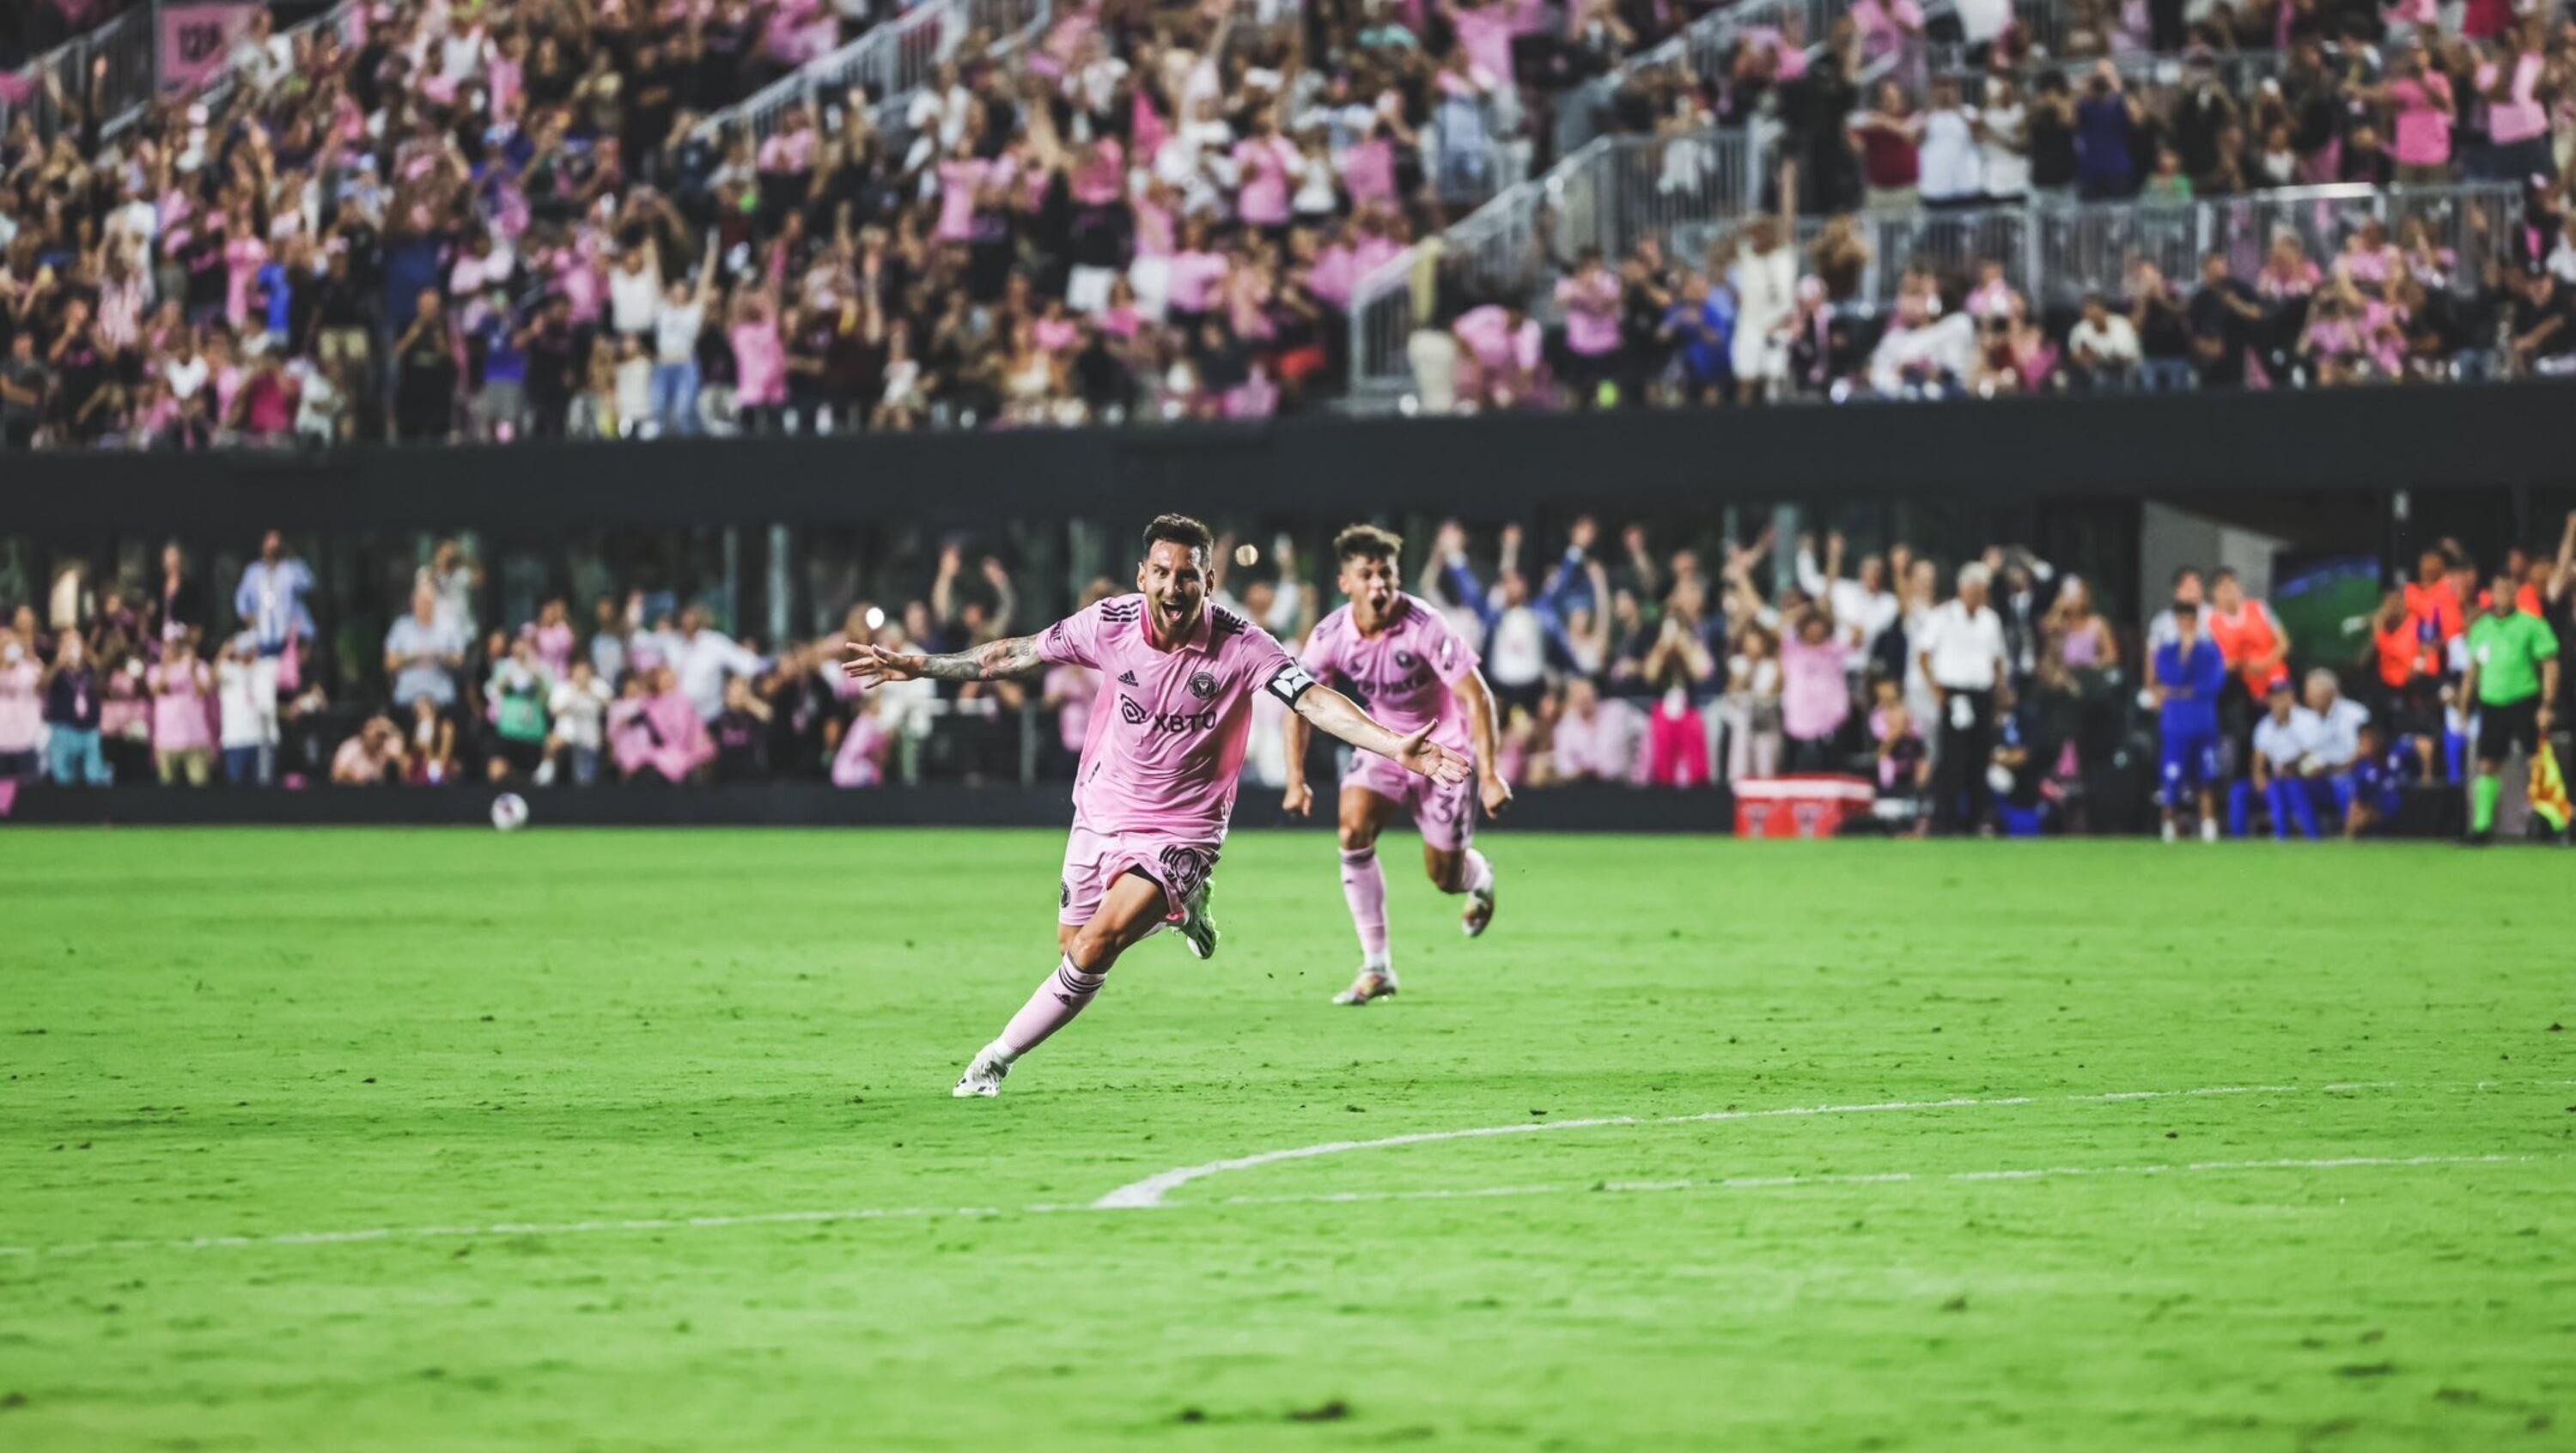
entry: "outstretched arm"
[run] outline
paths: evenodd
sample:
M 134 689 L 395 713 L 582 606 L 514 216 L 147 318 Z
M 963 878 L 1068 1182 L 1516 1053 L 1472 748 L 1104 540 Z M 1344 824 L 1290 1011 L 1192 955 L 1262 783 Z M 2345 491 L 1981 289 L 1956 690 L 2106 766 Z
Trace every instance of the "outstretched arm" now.
M 845 645 L 842 672 L 866 689 L 882 682 L 923 678 L 956 682 L 990 681 L 1027 674 L 1042 665 L 1037 637 L 1027 636 L 1000 639 L 961 652 L 927 655 L 897 652 L 872 644 L 853 641 Z
M 1480 670 L 1471 670 L 1455 684 L 1455 693 L 1467 711 L 1470 734 L 1477 756 L 1476 766 L 1480 799 L 1488 817 L 1499 815 L 1511 801 L 1512 791 L 1501 773 L 1496 704 Z
M 1315 684 L 1299 693 L 1293 711 L 1316 728 L 1353 746 L 1379 754 L 1410 770 L 1447 785 L 1467 781 L 1472 772 L 1466 759 L 1428 740 L 1432 722 L 1409 734 L 1399 735 L 1376 721 L 1340 692 Z

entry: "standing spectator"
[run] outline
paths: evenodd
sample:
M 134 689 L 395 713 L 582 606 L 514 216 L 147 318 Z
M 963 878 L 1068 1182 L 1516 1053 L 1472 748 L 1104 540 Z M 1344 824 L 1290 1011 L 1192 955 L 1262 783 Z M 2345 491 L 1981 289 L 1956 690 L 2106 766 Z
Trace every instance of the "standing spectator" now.
M 14 630 L 0 629 L 0 792 L 12 791 L 16 783 L 33 780 L 39 773 L 38 744 L 44 721 L 43 668 L 36 658 L 33 644 Z
M 1985 105 L 1974 114 L 1973 126 L 1978 143 L 1980 181 L 1985 198 L 2002 205 L 2017 205 L 2026 199 L 2033 185 L 2030 114 L 2022 99 L 2017 81 L 2011 75 L 1997 75 L 1987 79 Z
M 215 668 L 218 709 L 218 743 L 222 753 L 226 783 L 233 786 L 267 785 L 279 736 L 274 690 L 263 695 L 259 687 L 263 676 L 255 637 L 245 631 L 229 641 Z
M 1603 699 L 1591 680 L 1578 677 L 1568 681 L 1551 740 L 1550 755 L 1554 777 L 1560 782 L 1593 781 L 1624 783 L 1634 779 L 1639 764 L 1631 711 L 1624 702 Z
M 1848 656 L 1846 646 L 1836 638 L 1836 624 L 1829 596 L 1822 596 L 1794 616 L 1780 646 L 1782 727 L 1787 741 L 1790 771 L 1819 772 L 1836 767 L 1839 742 L 1851 708 L 1851 693 L 1845 672 Z
M 595 785 L 604 741 L 604 725 L 613 694 L 588 657 L 572 661 L 568 676 L 554 686 L 549 702 L 555 744 L 568 760 L 574 785 L 585 788 Z M 541 782 L 551 782 L 552 758 L 538 770 Z
M 1950 832 L 1987 831 L 1992 796 L 1985 774 L 1994 750 L 1996 709 L 2010 704 L 2009 665 L 2001 619 L 1987 603 L 1992 574 L 1983 563 L 1970 562 L 1958 571 L 1958 595 L 1932 611 L 1916 647 L 1923 676 L 1933 689 L 1939 732 L 1935 753 L 1934 812 L 1938 825 Z
M 725 679 L 721 709 L 709 725 L 714 749 L 714 778 L 720 783 L 758 780 L 769 776 L 768 736 L 774 710 L 751 690 L 751 681 L 738 675 Z
M 2187 305 L 2194 359 L 2202 387 L 2231 388 L 2242 385 L 2246 377 L 2246 354 L 2267 319 L 2254 288 L 2233 276 L 2229 258 L 2224 251 L 2212 250 L 2203 258 L 2202 283 Z
M 1622 291 L 1619 278 L 1606 267 L 1598 248 L 1585 248 L 1573 274 L 1556 284 L 1555 300 L 1565 316 L 1565 383 L 1569 398 L 1577 408 L 1590 409 L 1614 397 L 1622 339 L 1620 323 Z
M 1974 205 L 1984 199 L 1986 192 L 1973 112 L 1962 105 L 1957 82 L 1944 78 L 1933 83 L 1929 107 L 1923 118 L 1919 159 L 1920 194 L 1924 203 L 1931 207 Z
M 524 634 L 512 644 L 507 659 L 496 662 L 484 695 L 491 704 L 495 753 L 486 760 L 487 777 L 494 782 L 517 778 L 534 778 L 545 764 L 550 733 L 548 711 L 553 686 L 538 660 L 535 642 Z
M 700 382 L 697 349 L 714 283 L 719 250 L 712 234 L 706 242 L 704 261 L 693 285 L 687 278 L 674 281 L 653 315 L 650 417 L 660 433 L 691 437 L 701 432 L 697 404 Z
M 692 605 L 681 613 L 679 629 L 668 665 L 675 670 L 679 688 L 697 710 L 702 721 L 712 721 L 724 708 L 727 680 L 738 677 L 757 677 L 768 667 L 761 657 L 710 626 L 705 608 Z
M 168 787 L 184 777 L 190 786 L 208 786 L 212 773 L 214 688 L 212 672 L 196 656 L 189 640 L 182 636 L 168 641 L 162 660 L 148 671 L 145 684 L 152 697 L 152 741 L 156 773 L 161 784 Z
M 396 372 L 394 434 L 399 441 L 446 441 L 453 433 L 460 371 L 442 296 L 436 289 L 422 289 L 417 298 L 417 312 L 394 345 Z
M 2134 274 L 2129 320 L 2139 344 L 2145 385 L 2153 391 L 2170 392 L 2189 389 L 2193 378 L 2193 334 L 2188 308 L 2156 264 L 2141 261 Z
M 100 727 L 104 702 L 104 682 L 87 652 L 85 642 L 78 632 L 66 630 L 58 637 L 56 660 L 45 676 L 44 719 L 48 727 L 47 750 L 49 777 L 58 786 L 108 786 L 113 781 L 111 769 L 102 754 Z
M 301 559 L 287 553 L 281 532 L 273 529 L 264 533 L 259 557 L 246 567 L 234 597 L 235 611 L 247 629 L 255 649 L 252 690 L 272 724 L 270 736 L 273 741 L 275 705 L 301 641 L 313 639 L 317 630 L 305 600 L 315 586 L 313 574 Z M 271 763 L 263 756 L 260 781 L 267 783 Z
M 392 683 L 391 700 L 398 713 L 415 713 L 418 704 L 425 702 L 442 717 L 453 710 L 458 699 L 457 672 L 463 668 L 469 638 L 465 626 L 442 607 L 439 591 L 425 579 L 415 584 L 411 611 L 390 626 L 384 644 L 384 668 Z
M 2147 122 L 2144 109 L 2136 99 L 2125 92 L 2117 67 L 2109 59 L 2100 60 L 2087 82 L 2085 97 L 2075 106 L 2078 155 L 2077 183 L 2080 194 L 2087 200 L 2126 197 L 2136 190 L 2135 132 Z
M 1919 195 L 1920 169 L 1919 149 L 1925 133 L 1924 119 L 1914 114 L 1902 86 L 1892 79 L 1880 82 L 1874 108 L 1854 117 L 1849 128 L 1850 145 L 1861 156 L 1865 206 L 1872 211 L 1910 211 L 1916 206 Z
M 2201 635 L 2198 605 L 2178 600 L 2173 610 L 2176 638 L 2155 648 L 2155 694 L 2160 716 L 2163 838 L 2167 843 L 2179 840 L 2178 814 L 2186 792 L 2192 793 L 2197 804 L 2200 835 L 2207 843 L 2218 840 L 2218 820 L 2214 808 L 2219 766 L 2218 700 L 2228 678 L 2223 656 Z
M 2520 583 L 2509 571 L 2498 571 L 2491 582 L 2488 605 L 2467 632 L 2468 664 L 2460 695 L 2463 701 L 2477 704 L 2476 774 L 2470 793 L 2470 840 L 2483 843 L 2490 838 L 2502 792 L 2500 772 L 2515 746 L 2533 755 L 2553 726 L 2560 674 L 2557 639 L 2544 620 L 2518 610 L 2514 603 Z

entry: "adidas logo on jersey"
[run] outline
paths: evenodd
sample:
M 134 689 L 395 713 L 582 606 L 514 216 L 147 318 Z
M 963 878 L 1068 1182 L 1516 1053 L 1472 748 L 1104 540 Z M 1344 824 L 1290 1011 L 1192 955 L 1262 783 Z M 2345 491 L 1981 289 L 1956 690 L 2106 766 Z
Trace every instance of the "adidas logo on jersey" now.
M 1132 670 L 1120 673 L 1117 679 L 1122 684 L 1132 687 L 1140 685 Z

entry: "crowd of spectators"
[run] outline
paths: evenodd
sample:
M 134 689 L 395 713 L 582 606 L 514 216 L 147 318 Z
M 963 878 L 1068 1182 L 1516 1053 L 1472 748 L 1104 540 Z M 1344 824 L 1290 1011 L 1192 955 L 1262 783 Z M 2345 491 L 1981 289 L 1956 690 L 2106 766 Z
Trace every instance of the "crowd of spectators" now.
M 1950 569 L 1901 544 L 1859 555 L 1837 534 L 1743 543 L 1636 522 L 1611 535 L 1584 517 L 1546 548 L 1515 524 L 1483 537 L 1448 523 L 1408 554 L 1416 592 L 1477 647 L 1499 711 L 1501 769 L 1519 787 L 1593 781 L 1679 789 L 1825 771 L 1870 781 L 1887 820 L 1914 830 L 2087 830 L 2099 794 L 2144 792 L 2150 763 L 2164 762 L 2167 821 L 2264 818 L 2310 825 L 2277 786 L 2285 777 L 2335 784 L 2334 820 L 2358 832 L 2388 811 L 2377 789 L 2355 798 L 2354 763 L 2398 764 L 2369 783 L 2470 780 L 2478 726 L 2460 691 L 2490 587 L 2454 541 L 2431 548 L 2350 661 L 2302 644 L 2228 571 L 2181 571 L 2167 608 L 2139 626 L 2115 626 L 2085 582 L 2020 547 L 1995 547 Z M 0 629 L 0 777 L 95 783 L 670 785 L 778 778 L 866 788 L 936 775 L 974 779 L 1065 778 L 1081 751 L 1099 682 L 1077 667 L 991 684 L 898 683 L 855 693 L 836 669 L 848 640 L 950 651 L 1013 634 L 1124 586 L 1050 581 L 1027 592 L 1003 559 L 940 545 L 921 589 L 850 601 L 842 628 L 813 639 L 764 642 L 727 633 L 704 603 L 658 589 L 544 600 L 527 620 L 485 622 L 484 570 L 452 540 L 427 555 L 369 660 L 329 647 L 310 609 L 315 576 L 274 531 L 227 590 L 203 580 L 174 545 L 150 580 L 104 582 L 70 571 Z M 1331 604 L 1329 579 L 1281 535 L 1267 547 L 1221 540 L 1213 596 L 1294 644 Z M 2514 551 L 2495 565 L 2523 584 L 2510 603 L 2561 634 L 2576 627 L 2576 517 L 2553 555 Z M 1278 710 L 1257 707 L 1246 781 L 1275 788 L 1287 775 Z M 2207 755 L 2175 726 L 2195 698 L 2208 708 Z M 2209 651 L 2174 659 L 2181 615 Z
M 0 444 L 198 448 L 211 444 L 881 429 L 1268 414 L 1315 398 L 1336 365 L 1332 323 L 1359 277 L 1526 165 L 1555 93 L 1683 20 L 1680 9 L 1583 0 L 1572 15 L 1511 0 L 1062 4 L 1036 35 L 937 33 L 947 60 L 908 98 L 837 89 L 790 105 L 759 131 L 706 118 L 883 17 L 866 0 L 373 0 L 355 25 L 278 34 L 262 11 L 228 57 L 229 90 L 164 106 L 111 137 L 99 104 L 57 95 L 72 124 L 48 138 L 23 114 L 0 141 Z
M 2017 27 L 1970 46 L 1965 74 L 1928 69 L 1925 17 L 1909 0 L 1871 1 L 1838 22 L 1826 45 L 1804 52 L 1770 32 L 1747 33 L 1717 77 L 1679 77 L 1669 140 L 1640 189 L 1660 191 L 1700 165 L 1685 134 L 1706 126 L 1776 121 L 1781 167 L 1768 187 L 1773 206 L 1684 257 L 1650 232 L 1625 257 L 1557 248 L 1542 225 L 1536 259 L 1514 264 L 1475 254 L 1424 262 L 1416 284 L 1418 331 L 1409 349 L 1419 405 L 1429 411 L 1886 397 L 1922 398 L 2137 388 L 2309 386 L 2576 373 L 2576 224 L 2568 170 L 2576 158 L 2576 28 L 2553 7 L 2471 6 L 2446 27 L 2431 5 L 2080 6 L 2059 58 L 2032 57 Z M 2342 202 L 2248 242 L 2159 229 L 2158 209 L 2320 183 L 2421 186 L 2462 180 L 2503 183 L 2497 193 L 2396 209 Z M 2042 266 L 2127 262 L 2086 298 L 2025 296 L 1969 210 L 2071 201 L 2127 201 L 2132 211 L 2098 236 L 2042 231 Z M 2169 63 L 2141 68 L 2119 58 L 2152 43 Z M 2269 48 L 2262 64 L 2230 63 L 2231 51 Z M 1871 272 L 1902 276 L 1893 290 L 1866 287 Z M 2195 259 L 2197 277 L 2166 274 L 2181 258 Z

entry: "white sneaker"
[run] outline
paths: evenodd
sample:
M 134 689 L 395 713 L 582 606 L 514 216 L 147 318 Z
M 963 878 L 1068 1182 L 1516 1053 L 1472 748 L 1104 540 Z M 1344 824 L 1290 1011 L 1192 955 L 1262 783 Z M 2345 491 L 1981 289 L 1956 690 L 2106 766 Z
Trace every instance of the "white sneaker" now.
M 2162 841 L 2168 844 L 2179 842 L 2179 827 L 2175 822 L 2168 820 L 2162 824 Z
M 1200 960 L 1210 960 L 1218 947 L 1220 932 L 1209 916 L 1212 882 L 1203 882 L 1183 901 L 1184 917 L 1178 928 L 1192 954 Z
M 955 1098 L 998 1096 L 1003 1081 L 1011 1070 L 1011 1063 L 997 1043 L 987 1045 L 974 1056 L 951 1092 Z
M 1355 1007 L 1363 1006 L 1377 999 L 1394 997 L 1398 992 L 1398 984 L 1392 972 L 1369 969 L 1363 969 L 1349 988 L 1336 995 L 1332 1001 L 1336 1005 Z
M 1462 934 L 1471 939 L 1479 937 L 1490 924 L 1495 910 L 1496 896 L 1495 884 L 1490 883 L 1483 890 L 1469 890 L 1469 902 L 1462 912 L 1461 923 Z
M 2203 819 L 2200 825 L 2200 836 L 2204 843 L 2215 844 L 2220 841 L 2219 823 L 2213 818 Z

